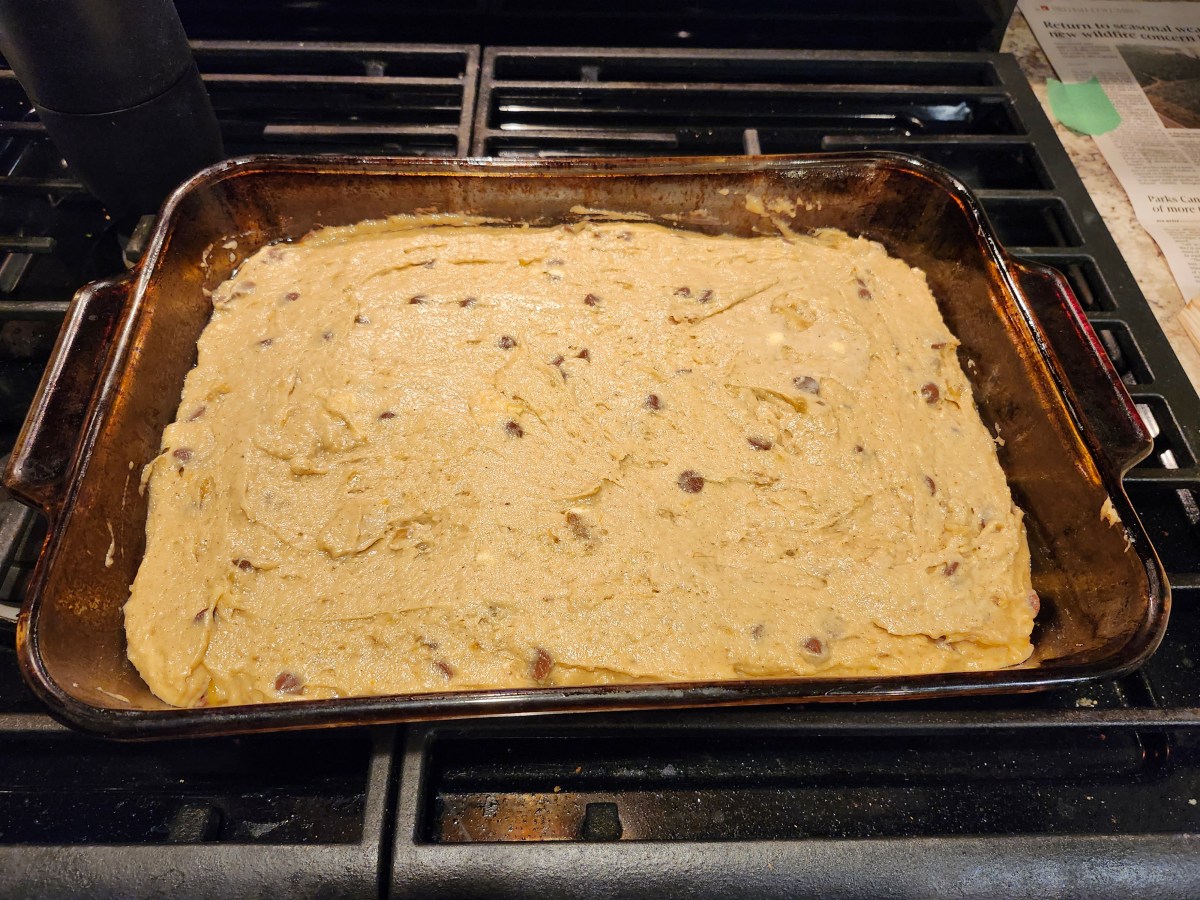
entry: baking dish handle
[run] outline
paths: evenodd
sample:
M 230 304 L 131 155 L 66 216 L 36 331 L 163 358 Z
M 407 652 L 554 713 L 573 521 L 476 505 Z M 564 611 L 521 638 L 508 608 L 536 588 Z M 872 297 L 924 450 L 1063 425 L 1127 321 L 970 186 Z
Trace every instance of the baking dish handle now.
M 109 347 L 131 292 L 132 276 L 89 283 L 78 291 L 72 301 L 49 362 L 4 474 L 5 485 L 14 497 L 41 510 L 53 519 L 61 507 L 66 479 L 77 450 Z
M 1125 386 L 1106 353 L 1065 277 L 1055 269 L 1026 261 L 1011 259 L 1010 263 L 1023 294 L 1038 322 L 1052 352 L 1049 356 L 1054 376 L 1064 391 L 1075 400 L 1099 442 L 1099 448 L 1121 475 L 1151 452 L 1153 442 Z

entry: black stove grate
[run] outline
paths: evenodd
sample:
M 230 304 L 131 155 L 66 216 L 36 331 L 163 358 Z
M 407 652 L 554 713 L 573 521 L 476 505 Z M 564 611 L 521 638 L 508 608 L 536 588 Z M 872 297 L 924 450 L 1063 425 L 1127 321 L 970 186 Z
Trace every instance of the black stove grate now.
M 326 736 L 295 735 L 195 741 L 173 746 L 105 743 L 72 735 L 45 721 L 0 716 L 0 758 L 4 763 L 0 801 L 0 892 L 7 896 L 278 896 L 376 897 L 382 852 L 388 838 L 394 732 L 390 729 L 345 731 Z
M 947 166 L 975 189 L 1009 249 L 1064 271 L 1156 436 L 1155 451 L 1126 482 L 1167 566 L 1177 599 L 1164 646 L 1141 672 L 1046 695 L 835 708 L 792 707 L 430 724 L 336 735 L 222 739 L 128 750 L 72 735 L 50 721 L 20 682 L 10 648 L 0 655 L 0 893 L 95 891 L 142 895 L 172 889 L 172 872 L 187 872 L 193 891 L 217 894 L 263 893 L 284 882 L 299 891 L 424 896 L 690 893 L 812 896 L 957 895 L 1003 878 L 1009 896 L 1154 891 L 1156 896 L 1196 896 L 1200 873 L 1190 836 L 1200 830 L 1200 689 L 1193 674 L 1200 657 L 1199 471 L 1200 403 L 1014 60 L 1004 55 L 494 48 L 387 45 L 202 42 L 194 46 L 231 151 L 524 155 L 784 153 L 876 148 L 916 153 Z M 10 448 L 72 292 L 83 283 L 121 270 L 123 235 L 63 169 L 10 73 L 0 70 L 0 300 L 0 453 Z M 0 602 L 18 602 L 40 539 L 33 516 L 9 501 L 0 505 Z
M 313 42 L 283 45 L 266 42 L 203 41 L 192 43 L 196 59 L 220 122 L 228 154 L 320 152 L 365 155 L 456 156 L 467 152 L 478 70 L 478 48 L 468 46 L 369 44 Z

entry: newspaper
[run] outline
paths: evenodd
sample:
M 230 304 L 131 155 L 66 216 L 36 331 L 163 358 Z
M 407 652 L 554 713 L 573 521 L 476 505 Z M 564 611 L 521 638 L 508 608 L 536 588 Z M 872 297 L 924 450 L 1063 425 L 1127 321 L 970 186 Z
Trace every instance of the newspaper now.
M 1200 2 L 1090 2 L 1086 0 L 1019 0 L 1020 10 L 1062 82 L 1085 82 L 1096 76 L 1122 121 L 1115 129 L 1095 136 L 1095 142 L 1130 198 L 1138 220 L 1159 245 L 1188 305 L 1179 321 L 1200 348 Z

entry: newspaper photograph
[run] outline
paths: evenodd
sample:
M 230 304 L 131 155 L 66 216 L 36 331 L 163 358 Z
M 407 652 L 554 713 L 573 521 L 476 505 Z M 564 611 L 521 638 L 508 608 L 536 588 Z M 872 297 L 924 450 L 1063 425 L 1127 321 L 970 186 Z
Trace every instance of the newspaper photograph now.
M 1051 108 L 1065 125 L 1090 134 L 1129 197 L 1139 222 L 1159 245 L 1188 306 L 1181 320 L 1190 337 L 1200 346 L 1200 2 L 1110 2 L 1019 0 L 1019 7 L 1063 85 L 1050 85 Z

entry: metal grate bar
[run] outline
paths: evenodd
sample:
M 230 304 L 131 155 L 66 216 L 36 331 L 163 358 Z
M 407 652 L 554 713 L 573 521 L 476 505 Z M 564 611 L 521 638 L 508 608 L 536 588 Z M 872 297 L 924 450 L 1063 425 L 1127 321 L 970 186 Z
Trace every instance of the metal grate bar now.
M 78 182 L 70 179 L 56 178 L 33 178 L 16 176 L 0 177 L 0 194 L 15 194 L 39 196 L 46 195 L 57 197 L 89 197 L 87 190 Z
M 624 92 L 635 94 L 672 94 L 680 92 L 723 94 L 767 94 L 773 97 L 813 99 L 822 97 L 883 99 L 895 102 L 940 101 L 950 108 L 959 107 L 966 99 L 994 97 L 996 88 L 988 87 L 896 83 L 880 86 L 862 84 L 774 83 L 710 81 L 603 81 L 596 78 L 581 77 L 577 80 L 556 80 L 550 81 L 493 79 L 489 86 L 498 94 L 514 91 L 543 93 L 554 96 L 601 94 Z
M 203 75 L 204 83 L 210 88 L 265 87 L 289 89 L 303 92 L 355 88 L 385 91 L 401 88 L 418 87 L 453 87 L 461 84 L 461 77 L 443 78 L 392 77 L 364 75 L 276 74 L 233 74 L 218 73 Z
M 0 321 L 45 321 L 60 322 L 69 307 L 69 301 L 14 301 L 0 300 Z
M 47 254 L 53 251 L 56 245 L 55 241 L 52 237 L 38 236 L 12 235 L 0 235 L 0 252 L 17 253 Z

